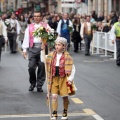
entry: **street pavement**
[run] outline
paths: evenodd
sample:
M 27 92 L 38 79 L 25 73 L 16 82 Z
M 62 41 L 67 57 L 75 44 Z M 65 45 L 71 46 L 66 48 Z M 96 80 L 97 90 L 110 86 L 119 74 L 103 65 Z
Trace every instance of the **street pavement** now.
M 119 115 L 120 107 L 120 67 L 116 66 L 115 61 L 114 59 L 105 57 L 100 57 L 99 55 L 85 56 L 83 50 L 76 53 L 70 52 L 71 56 L 73 57 L 75 66 L 76 68 L 75 81 L 74 79 L 77 89 L 78 89 L 75 96 L 70 97 L 70 104 L 68 114 L 69 112 L 69 120 L 120 120 L 120 113 Z M 28 92 L 29 84 L 28 65 L 28 61 L 23 59 L 23 58 L 20 51 L 16 54 L 12 54 L 11 55 L 9 51 L 2 53 L 2 60 L 0 63 L 0 120 L 49 120 L 49 110 L 47 105 L 46 104 L 46 94 L 47 96 L 46 82 L 43 87 L 44 92 L 40 93 L 36 92 L 36 88 L 33 92 Z M 63 108 L 62 105 L 62 100 L 59 96 L 59 104 L 58 111 L 59 115 L 58 120 L 60 120 Z

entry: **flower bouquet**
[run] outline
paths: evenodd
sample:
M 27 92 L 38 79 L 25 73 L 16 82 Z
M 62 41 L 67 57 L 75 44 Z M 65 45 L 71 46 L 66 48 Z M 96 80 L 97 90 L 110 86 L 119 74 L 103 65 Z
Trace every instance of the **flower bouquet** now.
M 57 36 L 54 31 L 54 29 L 50 29 L 42 27 L 41 27 L 37 29 L 33 32 L 33 36 L 36 37 L 40 37 L 41 38 L 43 43 L 44 43 L 44 45 L 47 43 L 49 47 L 53 47 L 54 46 L 54 42 Z
M 8 19 L 7 18 L 4 22 L 7 27 L 10 25 L 10 20 Z
M 96 30 L 97 28 L 96 23 L 93 23 L 91 27 L 93 29 L 91 30 Z
M 70 33 L 73 32 L 73 28 L 72 25 L 68 25 L 68 29 Z

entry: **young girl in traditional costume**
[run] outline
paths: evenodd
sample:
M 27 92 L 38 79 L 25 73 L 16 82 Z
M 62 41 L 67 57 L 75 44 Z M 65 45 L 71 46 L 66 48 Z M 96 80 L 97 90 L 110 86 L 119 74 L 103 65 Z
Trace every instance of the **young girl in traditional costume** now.
M 66 39 L 62 37 L 58 37 L 55 41 L 55 51 L 54 51 L 47 56 L 47 70 L 48 80 L 49 92 L 51 93 L 52 97 L 52 108 L 53 112 L 52 115 L 52 119 L 56 120 L 58 115 L 57 116 L 58 102 L 58 95 L 60 95 L 63 99 L 63 114 L 61 119 L 67 119 L 67 113 L 69 102 L 68 98 L 69 94 L 73 94 L 75 93 L 73 89 L 68 87 L 72 86 L 75 72 L 75 68 L 73 62 L 73 60 L 69 54 L 66 50 L 67 45 L 67 41 Z

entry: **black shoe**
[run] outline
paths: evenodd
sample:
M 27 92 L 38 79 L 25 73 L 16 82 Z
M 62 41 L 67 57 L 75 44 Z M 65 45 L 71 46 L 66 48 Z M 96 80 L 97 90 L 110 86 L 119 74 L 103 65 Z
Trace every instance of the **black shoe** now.
M 75 53 L 79 52 L 77 51 L 79 50 L 74 50 Z
M 17 51 L 13 51 L 14 54 L 18 52 Z
M 58 116 L 57 113 L 57 111 L 53 111 L 51 120 L 56 120 Z
M 31 85 L 29 88 L 29 91 L 33 91 L 35 87 L 35 85 Z
M 120 66 L 120 63 L 116 63 L 117 66 Z
M 88 53 L 86 53 L 85 56 L 90 56 L 90 54 Z
M 37 88 L 37 92 L 43 92 L 43 89 L 41 88 Z
M 12 50 L 10 53 L 14 53 Z
M 67 118 L 67 110 L 64 109 L 63 112 L 62 118 L 60 119 L 66 120 Z

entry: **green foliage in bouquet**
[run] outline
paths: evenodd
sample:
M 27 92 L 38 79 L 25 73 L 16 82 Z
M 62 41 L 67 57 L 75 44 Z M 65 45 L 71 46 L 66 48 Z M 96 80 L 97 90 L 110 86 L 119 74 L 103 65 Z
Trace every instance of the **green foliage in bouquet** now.
M 47 42 L 50 49 L 51 48 L 54 46 L 54 41 L 55 41 L 57 37 L 57 33 L 53 32 L 55 33 L 52 33 L 48 34 Z
M 91 28 L 93 29 L 91 30 L 96 30 L 97 28 L 96 24 L 92 24 Z
M 43 39 L 47 39 L 48 35 L 48 33 L 46 29 L 42 27 L 41 27 L 37 29 L 33 32 L 33 36 L 36 37 L 41 37 Z
M 42 39 L 43 40 L 48 40 L 45 42 L 47 43 L 49 47 L 53 47 L 54 45 L 54 41 L 56 40 L 57 36 L 52 28 L 51 30 L 41 27 L 37 29 L 33 32 L 33 36 L 36 37 L 41 37 Z M 45 43 L 44 41 L 43 42 Z
M 70 33 L 73 32 L 73 27 L 69 25 L 68 28 L 68 29 Z
M 7 18 L 4 22 L 4 24 L 8 27 L 10 24 L 10 20 L 8 19 Z

